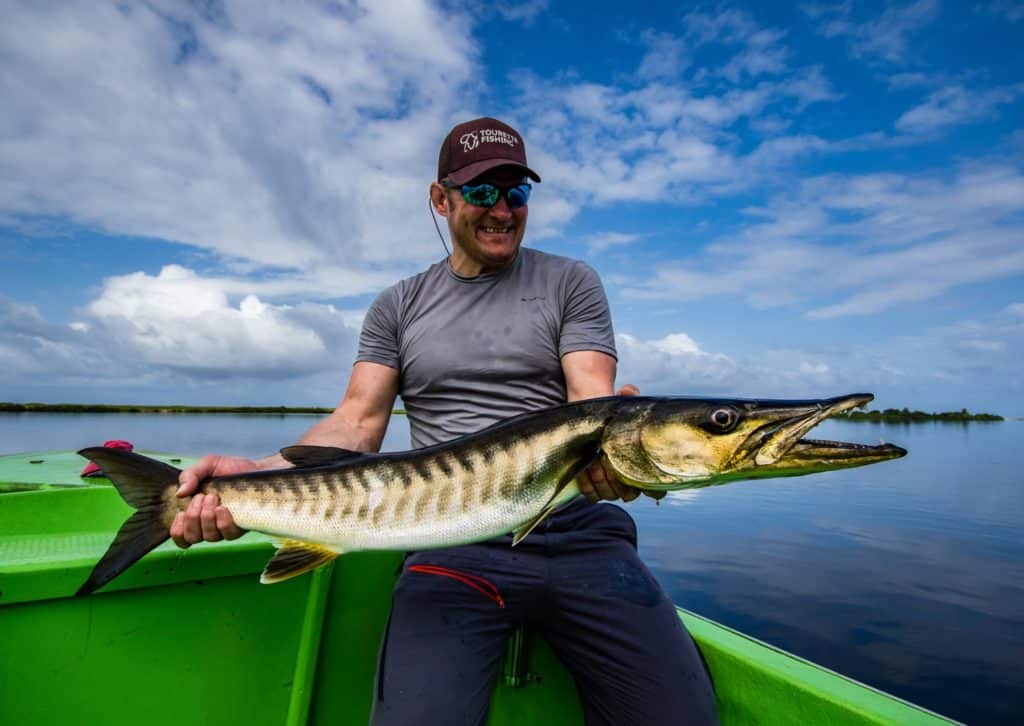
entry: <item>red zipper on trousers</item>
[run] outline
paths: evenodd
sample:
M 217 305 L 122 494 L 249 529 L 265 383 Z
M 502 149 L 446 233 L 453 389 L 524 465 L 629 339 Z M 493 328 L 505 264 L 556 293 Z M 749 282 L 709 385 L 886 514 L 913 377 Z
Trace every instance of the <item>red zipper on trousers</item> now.
M 407 571 L 443 576 L 457 580 L 471 587 L 487 597 L 494 602 L 501 608 L 505 608 L 505 603 L 497 587 L 486 579 L 475 575 L 443 567 L 431 565 L 412 565 L 407 567 Z

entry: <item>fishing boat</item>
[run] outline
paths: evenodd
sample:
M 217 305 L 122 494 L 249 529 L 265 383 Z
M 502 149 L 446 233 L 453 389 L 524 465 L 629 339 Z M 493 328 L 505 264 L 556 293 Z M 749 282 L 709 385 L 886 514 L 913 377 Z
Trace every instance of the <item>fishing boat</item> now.
M 93 596 L 73 596 L 131 510 L 104 478 L 81 479 L 82 459 L 70 451 L 0 456 L 0 724 L 248 724 L 364 724 L 368 721 L 377 653 L 402 555 L 394 552 L 354 553 L 300 577 L 272 586 L 259 585 L 259 574 L 274 551 L 270 539 L 254 532 L 232 542 L 204 543 L 183 551 L 166 542 Z M 713 677 L 722 724 L 947 724 L 955 722 L 680 608 L 679 614 L 699 646 Z M 492 696 L 489 725 L 583 723 L 574 682 L 542 639 L 526 630 L 514 634 Z M 145 452 L 180 467 L 190 460 Z

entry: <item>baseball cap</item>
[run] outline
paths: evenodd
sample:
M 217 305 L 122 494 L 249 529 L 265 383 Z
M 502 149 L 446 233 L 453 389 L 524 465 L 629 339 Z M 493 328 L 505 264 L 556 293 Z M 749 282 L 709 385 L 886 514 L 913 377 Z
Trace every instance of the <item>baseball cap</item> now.
M 482 117 L 456 125 L 449 132 L 441 146 L 438 163 L 438 182 L 446 178 L 456 184 L 464 184 L 485 172 L 498 166 L 513 165 L 521 167 L 525 175 L 537 182 L 541 181 L 539 175 L 527 166 L 525 146 L 521 136 L 515 129 L 496 119 L 489 117 Z

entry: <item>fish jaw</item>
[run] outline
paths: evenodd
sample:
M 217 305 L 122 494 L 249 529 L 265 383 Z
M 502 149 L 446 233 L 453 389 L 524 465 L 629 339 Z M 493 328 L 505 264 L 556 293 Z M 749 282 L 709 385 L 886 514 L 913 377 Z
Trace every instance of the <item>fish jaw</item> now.
M 807 406 L 781 406 L 774 410 L 766 409 L 758 414 L 768 421 L 753 438 L 751 444 L 757 446 L 753 462 L 760 467 L 772 466 L 781 460 L 804 435 L 825 419 L 833 415 L 867 405 L 874 397 L 870 394 L 854 394 L 820 401 Z
M 800 439 L 782 456 L 770 464 L 760 467 L 761 476 L 791 476 L 863 466 L 904 457 L 908 453 L 906 449 L 889 443 L 881 443 L 877 445 L 867 445 L 843 442 L 807 439 Z

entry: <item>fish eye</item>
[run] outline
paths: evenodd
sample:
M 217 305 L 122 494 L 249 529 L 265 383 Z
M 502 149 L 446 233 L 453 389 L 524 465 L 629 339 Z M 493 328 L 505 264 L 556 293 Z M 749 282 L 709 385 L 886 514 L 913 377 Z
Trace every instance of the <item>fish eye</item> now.
M 708 417 L 708 424 L 707 428 L 711 431 L 717 433 L 727 433 L 733 430 L 739 422 L 739 416 L 737 411 L 730 407 L 721 407 L 711 411 Z

